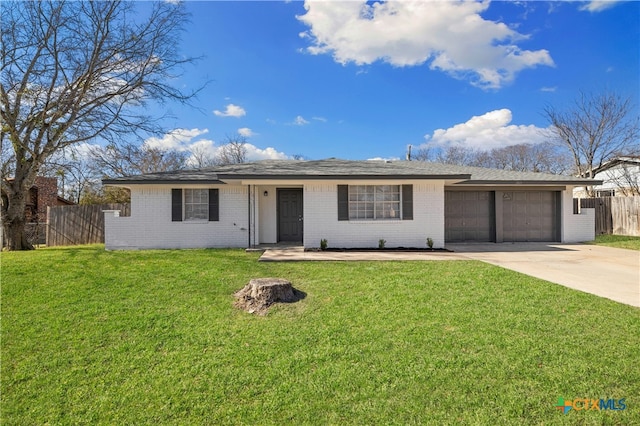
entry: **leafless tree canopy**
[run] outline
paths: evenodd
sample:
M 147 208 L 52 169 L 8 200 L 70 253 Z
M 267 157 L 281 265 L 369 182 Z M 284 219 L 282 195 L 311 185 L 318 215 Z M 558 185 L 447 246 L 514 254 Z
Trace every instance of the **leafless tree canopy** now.
M 189 153 L 185 151 L 169 150 L 165 150 L 144 145 L 140 146 L 129 143 L 117 145 L 115 144 L 110 144 L 105 147 L 94 147 L 91 151 L 90 155 L 91 161 L 95 171 L 103 177 L 117 177 L 176 170 L 180 170 L 186 168 Z
M 157 121 L 147 113 L 148 103 L 172 100 L 186 102 L 194 93 L 184 93 L 171 85 L 186 63 L 191 63 L 194 59 L 179 56 L 179 37 L 187 18 L 182 6 L 165 1 L 149 5 L 150 13 L 143 19 L 136 12 L 136 3 L 115 1 L 102 2 L 30 1 L 26 2 L 3 2 L 1 9 L 1 26 L 0 111 L 3 125 L 1 131 L 3 177 L 14 176 L 10 182 L 2 178 L 3 217 L 9 249 L 30 248 L 23 236 L 25 196 L 41 166 L 56 152 L 68 146 L 99 137 L 111 141 L 131 139 L 133 134 L 160 131 Z
M 412 153 L 411 159 L 417 161 L 434 161 L 447 164 L 492 168 L 514 171 L 528 171 L 558 174 L 568 173 L 570 163 L 565 154 L 556 146 L 546 143 L 541 144 L 521 144 L 487 150 L 478 150 L 457 146 L 451 146 L 444 148 L 420 147 Z
M 215 161 L 217 165 L 237 164 L 246 162 L 247 149 L 246 146 L 246 138 L 240 135 L 233 136 L 227 136 L 224 144 L 222 145 Z
M 640 136 L 639 117 L 633 114 L 633 106 L 630 98 L 624 98 L 617 94 L 605 92 L 601 94 L 590 94 L 580 93 L 574 102 L 569 108 L 562 110 L 557 107 L 548 106 L 544 112 L 551 125 L 554 132 L 555 141 L 565 147 L 569 152 L 572 158 L 576 173 L 584 177 L 593 177 L 594 169 L 600 167 L 607 161 L 617 156 L 638 154 L 640 150 Z

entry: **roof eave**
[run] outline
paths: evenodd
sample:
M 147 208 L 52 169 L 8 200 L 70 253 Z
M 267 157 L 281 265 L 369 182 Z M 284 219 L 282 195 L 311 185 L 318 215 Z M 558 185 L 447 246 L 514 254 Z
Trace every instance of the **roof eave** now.
M 186 179 L 181 180 L 179 179 L 155 180 L 146 180 L 124 179 L 104 179 L 101 184 L 108 186 L 142 185 L 152 185 L 171 184 L 175 185 L 180 184 L 225 184 L 225 182 L 215 179 L 217 180 L 206 179 L 208 180 Z
M 500 180 L 468 180 L 455 185 L 461 186 L 474 185 L 517 185 L 540 186 L 546 186 L 544 185 L 552 186 L 563 185 L 582 186 L 586 185 L 590 186 L 595 185 L 601 185 L 603 181 L 595 180 L 581 180 L 579 181 L 573 180 Z
M 312 175 L 306 174 L 284 175 L 261 175 L 217 174 L 221 180 L 311 180 L 467 180 L 472 176 L 468 174 L 427 175 L 417 174 L 409 174 L 405 175 L 401 174 L 386 175 L 374 174 L 360 174 L 338 175 Z

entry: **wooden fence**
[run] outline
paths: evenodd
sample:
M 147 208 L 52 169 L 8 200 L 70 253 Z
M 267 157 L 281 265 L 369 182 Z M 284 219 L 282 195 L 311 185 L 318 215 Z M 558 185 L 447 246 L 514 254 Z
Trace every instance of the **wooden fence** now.
M 121 210 L 121 216 L 130 216 L 130 204 L 107 204 L 103 205 L 84 205 L 47 207 L 46 246 L 56 246 L 104 243 L 104 210 Z
M 580 199 L 580 208 L 595 208 L 595 231 L 596 235 L 605 234 L 609 234 L 635 236 L 640 236 L 640 195 L 633 197 L 613 197 L 591 198 Z

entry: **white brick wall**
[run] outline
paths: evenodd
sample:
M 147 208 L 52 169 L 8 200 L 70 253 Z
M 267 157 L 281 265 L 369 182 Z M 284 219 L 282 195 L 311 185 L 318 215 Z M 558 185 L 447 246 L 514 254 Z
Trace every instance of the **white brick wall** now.
M 573 243 L 578 242 L 591 241 L 595 239 L 595 209 L 585 208 L 581 209 L 581 214 L 573 214 L 573 187 L 568 187 L 562 194 L 562 242 L 567 243 Z
M 131 189 L 132 217 L 114 217 L 113 213 L 105 213 L 105 245 L 107 250 L 124 249 L 185 248 L 233 247 L 248 247 L 247 187 L 226 185 L 210 186 L 188 186 L 192 188 L 219 188 L 220 206 L 220 221 L 214 222 L 205 221 L 201 222 L 184 221 L 180 222 L 171 222 L 171 190 L 176 185 L 134 185 Z
M 220 189 L 220 222 L 171 222 L 171 189 L 177 185 L 132 185 L 132 217 L 115 217 L 113 213 L 105 213 L 105 244 L 107 249 L 196 248 L 221 247 L 245 247 L 249 246 L 247 186 L 238 185 L 220 185 L 216 186 L 190 185 L 190 189 L 216 187 Z M 378 239 L 386 239 L 386 247 L 425 247 L 428 236 L 433 239 L 435 248 L 444 248 L 444 181 L 399 181 L 397 184 L 413 184 L 413 220 L 365 221 L 337 221 L 337 182 L 304 181 L 304 245 L 309 248 L 319 247 L 321 239 L 327 239 L 329 247 L 378 247 Z M 562 242 L 592 241 L 595 237 L 595 215 L 593 209 L 583 209 L 580 215 L 573 215 L 572 187 L 562 193 Z M 276 225 L 275 200 L 277 186 L 258 187 L 257 198 L 258 235 L 253 236 L 255 242 L 274 242 Z M 349 184 L 384 184 L 389 182 L 350 181 Z M 263 196 L 264 190 L 268 191 L 268 197 Z
M 337 184 L 317 183 L 307 183 L 304 187 L 304 247 L 319 247 L 321 239 L 328 239 L 328 247 L 339 248 L 351 247 L 356 248 L 377 247 L 379 239 L 386 239 L 386 247 L 426 247 L 427 236 L 433 239 L 435 248 L 444 248 L 444 181 L 404 181 L 397 184 L 413 184 L 413 220 L 363 221 L 337 221 Z M 390 182 L 364 182 L 349 181 L 349 184 L 387 184 Z

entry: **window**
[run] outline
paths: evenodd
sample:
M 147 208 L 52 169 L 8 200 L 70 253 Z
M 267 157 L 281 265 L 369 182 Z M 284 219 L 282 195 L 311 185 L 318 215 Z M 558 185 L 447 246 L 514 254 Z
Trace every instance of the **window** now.
M 400 219 L 400 185 L 353 185 L 349 187 L 349 220 L 362 219 Z
M 184 189 L 184 221 L 193 220 L 208 220 L 208 209 L 209 205 L 208 198 L 208 189 Z
M 171 196 L 172 203 L 171 214 L 171 218 L 173 222 L 190 221 L 199 221 L 203 220 L 214 221 L 219 221 L 219 190 L 216 188 L 208 189 L 171 189 Z
M 359 220 L 413 220 L 413 185 L 338 185 L 337 189 L 338 203 L 338 221 Z

